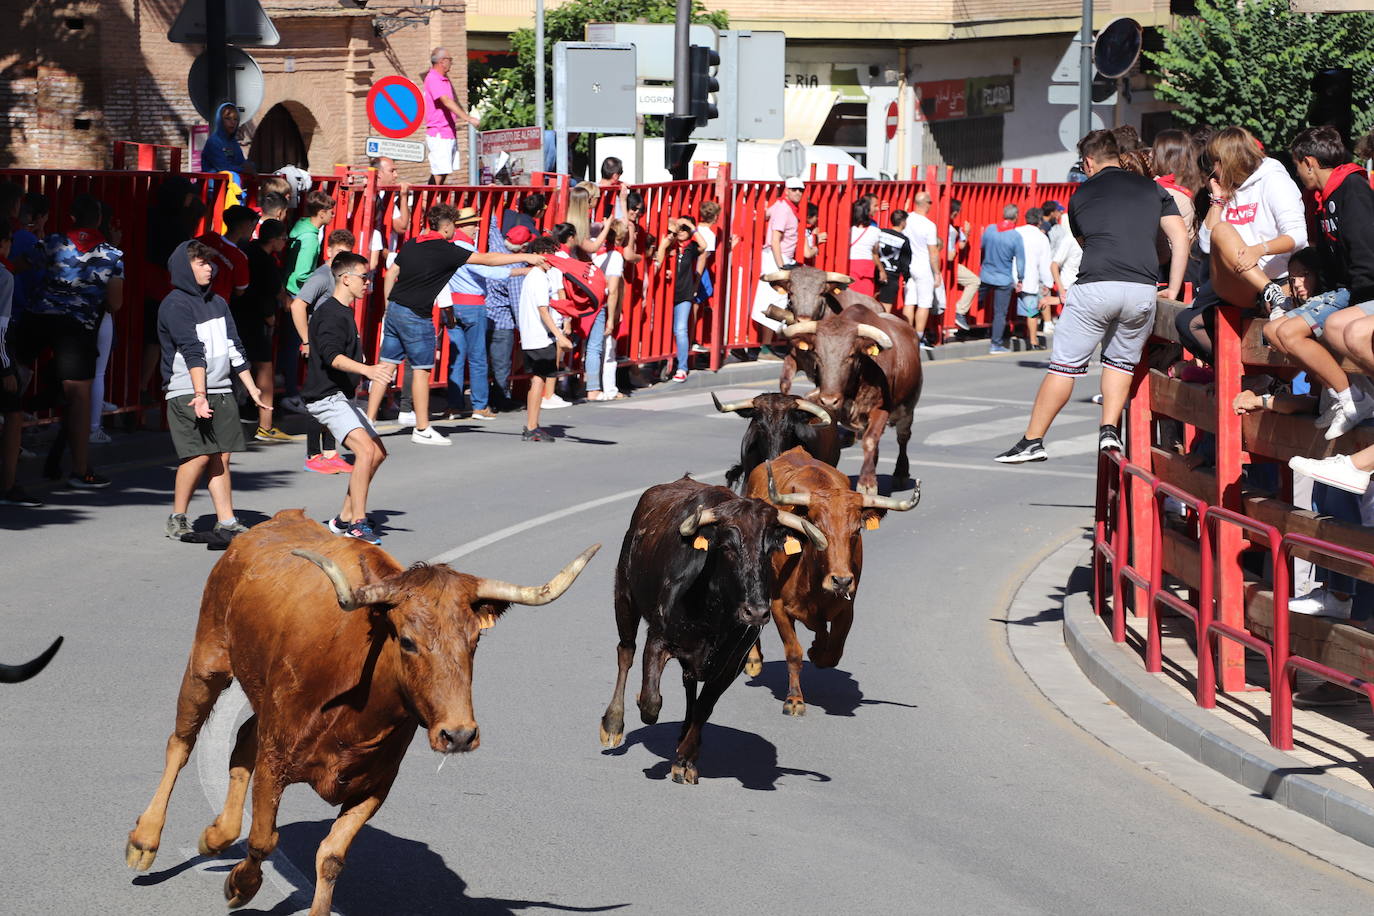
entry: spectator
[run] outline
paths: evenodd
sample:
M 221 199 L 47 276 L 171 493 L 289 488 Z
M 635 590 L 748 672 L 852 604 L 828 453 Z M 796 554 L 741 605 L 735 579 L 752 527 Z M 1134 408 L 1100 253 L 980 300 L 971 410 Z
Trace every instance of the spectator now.
M 1307 229 L 1299 189 L 1279 162 L 1265 156 L 1253 135 L 1238 126 L 1216 132 L 1207 145 L 1207 156 L 1212 164 L 1209 181 L 1211 203 L 1199 233 L 1200 249 L 1210 255 L 1210 281 L 1196 291 L 1193 305 L 1177 315 L 1176 326 L 1190 353 L 1211 361 L 1215 308 L 1223 299 L 1247 307 L 1259 294 L 1264 310 L 1273 317 L 1292 308 L 1292 301 L 1277 282 L 1285 278 L 1289 255 L 1307 245 Z
M 760 277 L 794 266 L 797 260 L 797 243 L 800 224 L 800 206 L 806 184 L 799 178 L 789 178 L 784 183 L 783 197 L 769 206 L 766 212 L 767 225 L 764 250 L 761 255 Z M 764 358 L 782 359 L 772 346 L 775 334 L 781 330 L 781 323 L 766 316 L 767 309 L 774 304 L 785 308 L 788 294 L 777 289 L 771 284 L 760 279 L 754 297 L 751 318 L 761 328 L 760 341 Z
M 517 309 L 525 276 L 529 271 L 529 267 L 514 267 L 505 281 L 497 281 L 489 284 L 486 303 L 488 323 L 487 342 L 489 361 L 495 391 L 489 395 L 489 406 L 493 404 L 502 412 L 516 408 L 510 385 L 517 323 Z M 493 253 L 518 254 L 536 237 L 524 224 L 514 225 L 502 236 L 498 218 L 493 215 L 489 232 L 490 248 Z
M 1028 346 L 1033 350 L 1043 350 L 1047 347 L 1039 339 L 1038 326 L 1041 310 L 1041 301 L 1050 295 L 1054 281 L 1050 266 L 1052 256 L 1047 235 L 1039 228 L 1044 214 L 1037 208 L 1027 208 L 1024 217 L 1026 223 L 1015 230 L 1021 237 L 1025 253 L 1025 260 L 1018 295 L 1018 312 L 1026 320 Z
M 431 174 L 430 184 L 445 184 L 447 177 L 459 169 L 456 124 L 479 126 L 480 119 L 470 114 L 457 102 L 453 86 L 448 75 L 453 65 L 453 57 L 446 48 L 437 47 L 430 54 L 431 68 L 424 77 L 423 89 L 426 111 L 426 141 Z
M 624 218 L 624 197 L 629 187 L 623 183 L 623 161 L 617 157 L 606 157 L 602 162 L 600 170 L 600 178 L 597 184 L 598 190 L 606 195 L 599 210 L 594 211 L 608 223 L 611 218 Z
M 45 232 L 50 208 L 48 198 L 41 193 L 29 192 L 24 195 L 19 205 L 16 229 L 13 233 L 10 257 L 15 277 L 16 316 L 40 293 L 46 276 L 46 261 L 44 253 Z
M 545 265 L 544 257 L 533 255 L 476 253 L 450 243 L 457 230 L 457 211 L 448 204 L 436 204 L 426 212 L 427 232 L 404 243 L 385 279 L 387 306 L 382 328 L 382 338 L 379 361 L 393 364 L 408 363 L 415 416 L 412 442 L 431 445 L 449 445 L 449 440 L 430 427 L 429 399 L 430 376 L 435 362 L 436 342 L 433 321 L 434 302 L 455 270 L 467 263 L 498 266 L 524 262 L 536 267 Z M 373 384 L 369 390 L 368 417 L 374 422 L 387 386 Z
M 261 221 L 275 220 L 284 224 L 287 222 L 288 200 L 285 195 L 275 192 L 271 192 L 261 195 L 260 202 Z
M 32 496 L 17 484 L 17 470 L 22 444 L 23 416 L 21 400 L 22 386 L 16 364 L 10 356 L 6 342 L 11 317 L 15 286 L 14 275 L 10 270 L 11 226 L 8 220 L 0 219 L 0 415 L 3 419 L 4 427 L 0 443 L 0 505 L 35 508 L 43 505 L 42 501 Z
M 539 234 L 538 222 L 547 207 L 547 196 L 542 192 L 533 192 L 522 197 L 516 210 L 507 210 L 502 214 L 501 233 L 507 234 L 517 225 L 524 226 L 533 237 Z
M 1068 293 L 1076 281 L 1082 255 L 1082 248 L 1071 231 L 1067 231 L 1067 212 L 1060 214 L 1060 220 L 1065 229 L 1061 236 L 1059 245 L 1052 254 L 1051 273 L 1061 298 L 1066 301 Z M 1044 331 L 1052 330 L 1051 315 L 1045 312 Z
M 376 185 L 379 189 L 369 254 L 369 270 L 374 272 L 384 255 L 384 267 L 390 267 L 409 227 L 411 217 L 410 200 L 410 184 L 400 180 L 394 160 L 387 157 L 377 157 L 370 160 L 370 167 L 376 170 Z
M 904 232 L 908 224 L 908 212 L 899 209 L 892 213 L 890 227 L 880 230 L 878 245 L 879 258 L 886 275 L 886 282 L 878 289 L 875 297 L 887 312 L 892 312 L 896 306 L 898 292 L 911 275 L 912 244 Z M 917 296 L 909 295 L 905 297 L 905 309 L 909 321 L 916 310 Z
M 308 327 L 309 317 L 314 307 L 332 294 L 336 282 L 332 270 L 332 261 L 340 253 L 353 251 L 357 240 L 348 229 L 335 229 L 329 234 L 326 243 L 324 263 L 312 271 L 288 303 L 288 314 L 296 337 L 302 340 L 298 350 L 300 357 L 308 359 L 309 352 Z M 338 454 L 336 441 L 326 426 L 307 416 L 305 460 L 302 469 L 324 474 L 352 473 L 352 466 Z
M 697 270 L 701 253 L 695 238 L 696 227 L 689 216 L 680 216 L 669 224 L 670 234 L 661 241 L 655 257 L 655 265 L 662 265 L 672 249 L 673 329 L 676 346 L 675 371 L 671 380 L 679 383 L 687 381 L 689 365 L 689 336 L 692 305 L 697 293 Z
M 1189 136 L 1180 130 L 1169 129 L 1158 132 L 1150 156 L 1152 178 L 1170 193 L 1189 231 L 1190 269 L 1193 263 L 1191 257 L 1192 247 L 1196 241 L 1196 222 L 1194 196 L 1203 183 L 1201 174 L 1197 167 L 1197 149 Z M 1171 254 L 1166 238 L 1160 233 L 1156 243 L 1162 278 L 1166 276 Z
M 447 289 L 449 301 L 447 315 L 441 314 L 454 350 L 447 387 L 448 417 L 457 417 L 463 413 L 464 371 L 468 370 L 471 394 L 471 418 L 477 420 L 495 419 L 496 413 L 489 408 L 489 381 L 487 359 L 487 313 L 486 304 L 490 286 L 502 283 L 509 277 L 510 268 L 477 265 L 470 262 L 458 268 L 449 279 Z M 453 243 L 475 253 L 477 240 L 466 230 L 475 228 L 481 221 L 476 209 L 468 207 L 458 212 Z
M 5 180 L 0 182 L 0 221 L 4 222 L 10 229 L 12 233 L 19 228 L 18 218 L 21 201 L 24 195 L 22 186 L 18 183 Z
M 549 266 L 542 256 L 557 252 L 557 244 L 552 238 L 542 237 L 532 241 L 527 248 L 533 254 L 532 269 L 523 282 L 519 306 L 519 329 L 524 362 L 530 376 L 527 404 L 526 427 L 522 434 L 522 441 L 551 443 L 555 441 L 551 433 L 539 427 L 540 413 L 546 389 L 551 390 L 558 371 L 557 346 L 572 346 L 554 320 L 550 303 L 563 295 L 562 272 Z
M 1317 421 L 1327 440 L 1337 439 L 1374 414 L 1374 400 L 1353 384 L 1326 343 L 1339 355 L 1351 357 L 1367 371 L 1374 370 L 1374 351 L 1369 344 L 1374 328 L 1374 268 L 1374 195 L 1364 169 L 1351 162 L 1339 132 L 1330 126 L 1302 130 L 1289 147 L 1301 183 L 1313 194 L 1313 222 L 1319 231 L 1315 241 L 1319 277 L 1329 292 L 1315 296 L 1301 306 L 1270 321 L 1264 332 L 1271 344 L 1305 369 L 1329 394 L 1328 407 Z M 1315 286 L 1304 250 L 1290 257 L 1288 269 L 1296 297 L 1310 293 Z
M 1011 299 L 1017 288 L 1019 278 L 1025 274 L 1026 258 L 1022 236 L 1015 231 L 1018 208 L 1013 203 L 1004 206 L 1002 222 L 986 226 L 981 239 L 981 258 L 980 283 L 985 286 L 984 295 L 991 296 L 993 316 L 989 352 L 993 354 L 1007 352 L 1007 314 Z
M 924 189 L 916 194 L 903 231 L 910 244 L 910 271 L 906 292 L 906 308 L 908 320 L 915 330 L 923 350 L 931 349 L 924 336 L 931 311 L 943 291 L 940 275 L 940 243 L 936 227 L 928 216 L 932 203 L 930 195 Z
M 115 404 L 106 401 L 106 380 L 109 358 L 114 343 L 114 321 L 112 312 L 107 309 L 101 318 L 97 330 L 97 355 L 90 399 L 90 444 L 109 444 L 112 440 L 102 427 L 103 413 L 117 409 Z M 101 220 L 99 228 L 101 234 L 117 247 L 121 244 L 122 233 L 112 219 L 114 213 L 108 204 L 101 202 Z
M 256 404 L 261 408 L 260 393 L 251 374 L 226 303 L 213 289 L 215 251 L 194 239 L 177 247 L 168 263 L 172 289 L 159 307 L 158 326 L 169 430 L 180 462 L 175 475 L 173 511 L 166 521 L 165 535 L 178 541 L 193 532 L 187 514 L 191 498 L 200 481 L 208 475 L 207 485 L 217 518 L 213 533 L 227 539 L 248 530 L 235 516 L 229 467 L 231 453 L 245 450 L 242 428 L 230 381 L 230 372 L 235 373 Z
M 224 102 L 217 108 L 214 126 L 201 153 L 201 171 L 210 173 L 231 172 L 240 176 L 257 174 L 255 165 L 246 159 L 237 138 L 240 122 L 240 112 L 232 102 Z
M 802 261 L 807 264 L 814 265 L 819 254 L 819 246 L 825 243 L 827 239 L 827 233 L 823 231 L 817 231 L 819 220 L 819 206 L 812 203 L 807 205 L 805 225 L 804 246 Z
M 1047 460 L 1042 438 L 1072 394 L 1074 379 L 1086 374 L 1088 363 L 1098 346 L 1102 346 L 1102 424 L 1099 431 L 1099 450 L 1122 450 L 1118 426 L 1139 356 L 1152 330 L 1158 277 L 1153 248 L 1155 233 L 1162 227 L 1171 240 L 1173 253 L 1166 297 L 1175 298 L 1181 285 L 1186 259 L 1186 228 L 1170 195 L 1153 182 L 1120 169 L 1116 140 L 1109 131 L 1096 130 L 1079 141 L 1079 151 L 1088 178 L 1069 201 L 1070 232 L 1083 240 L 1084 253 L 1080 281 L 1074 285 L 1057 327 L 1049 370 L 1039 389 L 1023 439 L 994 459 L 1005 464 Z
M 849 289 L 854 292 L 871 297 L 875 296 L 878 286 L 887 283 L 887 277 L 879 258 L 879 231 L 872 219 L 869 201 L 866 197 L 852 204 L 849 255 L 847 272 L 854 280 Z
M 147 233 L 143 266 L 144 290 L 142 326 L 143 352 L 139 389 L 142 394 L 141 403 L 147 406 L 155 403 L 151 389 L 160 366 L 160 349 L 157 334 L 157 314 L 160 303 L 171 289 L 167 265 L 172 252 L 183 242 L 195 235 L 204 212 L 204 204 L 198 199 L 196 185 L 180 175 L 169 175 L 156 189 L 153 205 L 147 210 Z
M 569 191 L 568 200 L 567 221 L 575 230 L 575 241 L 570 247 L 570 253 L 582 260 L 604 247 L 609 229 L 609 220 L 602 224 L 592 222 L 599 193 L 595 185 L 589 182 L 582 182 Z
M 123 303 L 123 254 L 97 229 L 101 219 L 101 204 L 91 195 L 76 195 L 70 208 L 74 228 L 63 234 L 51 234 L 45 242 L 43 255 L 47 269 L 42 289 L 27 305 L 24 320 L 18 331 L 18 354 L 22 363 L 30 363 L 48 347 L 53 351 L 50 367 L 60 383 L 65 401 L 61 428 L 45 469 L 48 477 L 61 477 L 61 458 L 64 444 L 72 450 L 73 468 L 67 482 L 74 487 L 92 489 L 108 487 L 110 481 L 94 471 L 89 461 L 89 442 L 92 383 L 97 362 L 97 329 L 105 312 L 117 312 Z
M 225 209 L 222 215 L 226 234 L 222 235 L 212 228 L 198 236 L 197 240 L 209 247 L 214 253 L 216 271 L 212 282 L 215 294 L 224 299 L 231 309 L 235 298 L 246 289 L 250 281 L 249 263 L 247 255 L 243 248 L 252 236 L 258 222 L 259 214 L 247 206 L 233 205 Z
M 607 300 L 604 311 L 604 330 L 599 337 L 594 323 L 588 343 L 585 371 L 587 380 L 588 400 L 616 400 L 628 397 L 617 389 L 616 382 L 617 361 L 615 340 L 622 313 L 622 299 L 624 291 L 624 262 L 623 247 L 628 238 L 627 224 L 622 220 L 614 220 L 611 224 L 610 241 L 606 249 L 594 256 L 593 261 L 607 279 Z
M 1065 212 L 1064 207 L 1056 200 L 1051 199 L 1043 202 L 1041 206 L 1042 220 L 1039 227 L 1047 236 L 1052 251 L 1056 250 L 1063 236 L 1067 234 L 1067 228 L 1061 219 Z
M 353 401 L 361 374 L 379 388 L 390 386 L 396 366 L 384 363 L 366 365 L 352 305 L 366 294 L 369 274 L 366 257 L 346 251 L 336 255 L 329 264 L 337 282 L 332 296 L 325 297 L 311 313 L 307 338 L 314 343 L 307 361 L 306 377 L 302 393 L 312 418 L 329 429 L 331 435 L 354 453 L 355 461 L 342 507 L 327 525 L 332 532 L 373 544 L 381 542 L 366 511 L 370 484 L 388 453 L 371 422 Z
M 285 248 L 288 228 L 279 220 L 264 220 L 257 228 L 257 237 L 243 246 L 249 265 L 249 284 L 229 306 L 255 383 L 260 391 L 257 426 L 254 437 L 257 441 L 275 442 L 290 441 L 292 437 L 280 430 L 273 420 L 274 368 L 272 343 L 276 314 L 284 302 L 282 277 L 276 258 Z
M 328 195 L 319 191 L 310 191 L 306 198 L 304 214 L 291 228 L 283 257 L 287 294 L 295 297 L 311 273 L 319 267 L 321 234 L 324 227 L 333 217 L 336 202 Z M 299 360 L 305 321 L 298 322 L 288 322 L 278 337 L 278 364 L 284 377 L 284 392 L 283 407 L 297 413 L 305 413 L 304 405 L 299 396 Z
M 956 283 L 963 291 L 956 303 L 955 324 L 960 331 L 970 331 L 970 325 L 967 317 L 980 290 L 981 278 L 966 266 L 968 251 L 968 233 L 972 227 L 968 220 L 959 223 L 962 209 L 961 200 L 951 198 L 946 254 L 949 261 L 953 263 Z

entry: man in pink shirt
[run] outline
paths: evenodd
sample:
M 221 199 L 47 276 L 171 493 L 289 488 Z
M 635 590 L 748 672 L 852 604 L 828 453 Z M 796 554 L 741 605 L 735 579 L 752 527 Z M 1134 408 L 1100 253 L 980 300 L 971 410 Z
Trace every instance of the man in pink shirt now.
M 453 58 L 446 48 L 439 47 L 431 52 L 431 68 L 424 79 L 423 91 L 426 107 L 426 139 L 431 170 L 430 184 L 444 184 L 448 175 L 458 169 L 457 139 L 456 128 L 457 123 L 479 125 L 479 119 L 469 113 L 458 103 L 448 74 L 452 67 Z
M 775 271 L 793 266 L 797 263 L 797 246 L 800 223 L 800 208 L 805 186 L 801 178 L 790 178 L 785 181 L 784 196 L 767 209 L 766 245 L 761 256 L 760 278 Z M 767 348 L 773 341 L 774 333 L 781 330 L 782 324 L 766 316 L 766 311 L 771 304 L 786 307 L 788 300 L 787 294 L 761 279 L 755 296 L 751 318 L 762 327 L 760 342 Z M 764 357 L 772 356 L 771 349 L 765 349 Z

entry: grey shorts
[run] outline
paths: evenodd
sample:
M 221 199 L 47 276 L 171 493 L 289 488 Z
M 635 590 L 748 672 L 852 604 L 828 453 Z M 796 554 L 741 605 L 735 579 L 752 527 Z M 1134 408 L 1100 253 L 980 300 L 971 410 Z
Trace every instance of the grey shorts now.
M 245 451 L 246 447 L 236 400 L 232 393 L 208 393 L 207 400 L 213 415 L 208 419 L 197 418 L 190 404 L 193 395 L 181 395 L 167 400 L 166 407 L 168 426 L 176 453 L 180 459 L 231 452 Z
M 350 433 L 360 428 L 373 438 L 378 438 L 375 429 L 363 411 L 341 393 L 337 392 L 321 400 L 306 402 L 307 410 L 314 419 L 329 430 L 337 442 L 342 445 Z
M 1076 378 L 1086 375 L 1088 365 L 1097 347 L 1101 345 L 1103 368 L 1131 374 L 1152 332 L 1158 287 L 1151 284 L 1109 281 L 1074 284 L 1068 292 L 1064 309 L 1055 326 L 1049 372 L 1065 377 Z

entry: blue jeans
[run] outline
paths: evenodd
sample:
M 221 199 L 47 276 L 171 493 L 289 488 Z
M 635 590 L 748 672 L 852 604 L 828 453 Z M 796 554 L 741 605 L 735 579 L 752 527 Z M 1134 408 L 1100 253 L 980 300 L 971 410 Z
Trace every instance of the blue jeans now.
M 598 313 L 590 329 L 585 348 L 583 367 L 587 392 L 602 390 L 601 375 L 601 365 L 604 351 L 606 322 L 608 318 L 604 306 Z
M 457 326 L 447 330 L 448 338 L 455 346 L 456 352 L 451 365 L 447 388 L 449 409 L 456 409 L 463 403 L 463 385 L 464 369 L 470 362 L 469 371 L 473 410 L 484 410 L 488 407 L 489 387 L 486 342 L 487 315 L 485 305 L 456 305 L 454 310 Z
M 692 301 L 685 301 L 675 304 L 673 312 L 673 328 L 676 345 L 677 371 L 686 372 L 688 368 L 689 348 L 689 336 L 688 332 L 692 305 Z
M 515 328 L 499 328 L 489 322 L 487 329 L 487 343 L 492 377 L 497 391 L 502 398 L 508 401 L 511 396 L 510 379 L 512 372 L 513 350 L 515 343 Z
M 408 363 L 412 370 L 431 370 L 435 367 L 436 338 L 432 318 L 423 317 L 409 308 L 389 301 L 382 327 L 383 334 L 378 361 L 395 364 Z
M 993 313 L 990 338 L 990 344 L 997 346 L 1005 346 L 1007 342 L 1006 333 L 1008 312 L 1015 285 L 990 287 L 990 293 L 993 304 Z

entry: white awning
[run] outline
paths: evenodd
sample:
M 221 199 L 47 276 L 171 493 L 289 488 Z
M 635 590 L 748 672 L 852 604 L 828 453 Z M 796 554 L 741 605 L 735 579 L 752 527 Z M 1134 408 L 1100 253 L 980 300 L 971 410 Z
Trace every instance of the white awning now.
M 790 87 L 785 89 L 784 112 L 785 139 L 795 139 L 805 145 L 812 145 L 829 116 L 839 94 L 835 89 L 828 87 Z

